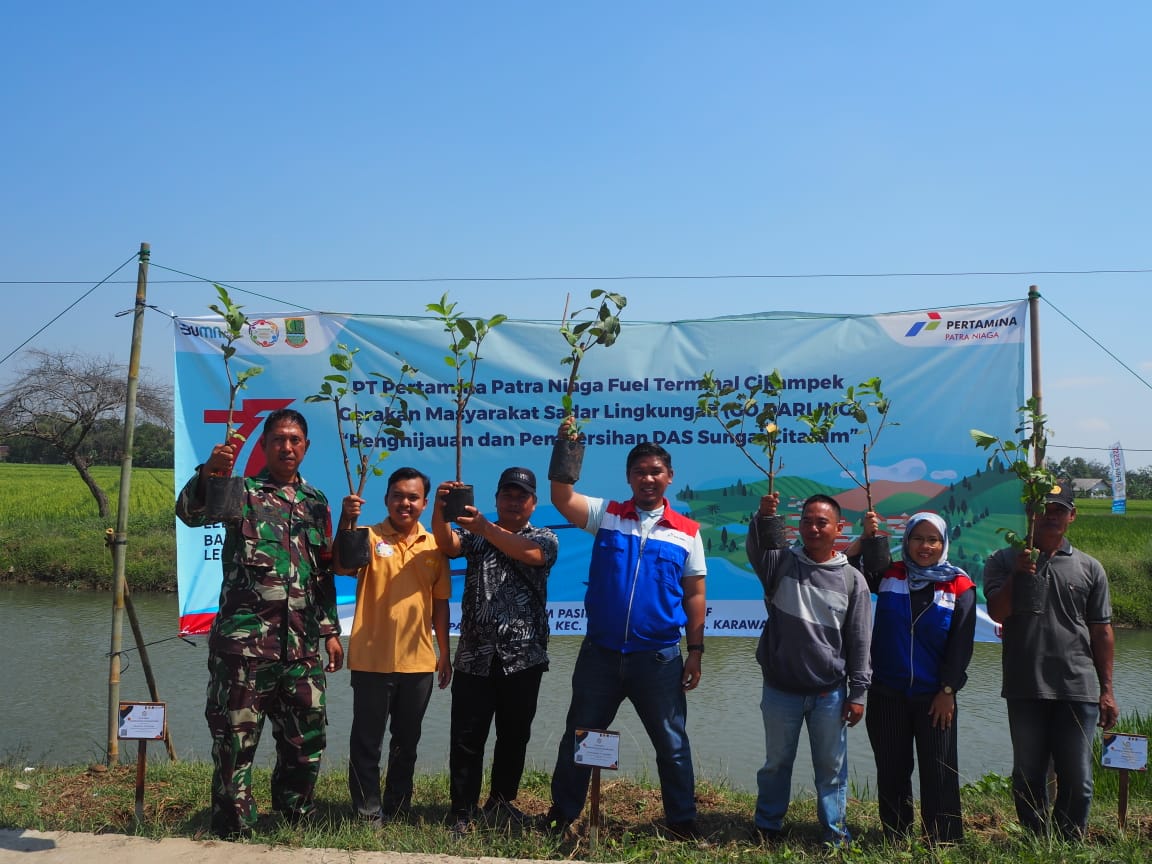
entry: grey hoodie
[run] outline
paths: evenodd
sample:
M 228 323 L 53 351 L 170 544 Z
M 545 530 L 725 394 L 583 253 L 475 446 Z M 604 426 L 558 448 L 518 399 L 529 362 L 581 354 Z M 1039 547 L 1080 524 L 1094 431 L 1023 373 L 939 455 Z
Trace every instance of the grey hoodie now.
M 839 552 L 828 562 L 818 564 L 810 560 L 800 548 L 761 549 L 755 521 L 782 518 L 757 516 L 746 537 L 747 557 L 763 586 L 768 617 L 756 651 L 766 684 L 788 692 L 807 694 L 824 693 L 847 682 L 848 702 L 863 703 L 870 681 L 871 599 L 864 577 Z

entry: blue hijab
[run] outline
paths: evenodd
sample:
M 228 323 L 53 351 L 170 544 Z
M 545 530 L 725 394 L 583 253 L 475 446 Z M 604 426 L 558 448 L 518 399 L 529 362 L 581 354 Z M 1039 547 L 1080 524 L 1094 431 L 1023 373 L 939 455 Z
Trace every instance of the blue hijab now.
M 949 544 L 947 524 L 940 516 L 929 512 L 920 512 L 913 515 L 906 524 L 902 544 L 902 557 L 908 577 L 909 591 L 916 591 L 933 583 L 948 582 L 960 575 L 967 575 L 964 570 L 951 564 L 947 560 Z M 915 526 L 925 521 L 934 527 L 941 536 L 943 543 L 942 553 L 939 561 L 930 567 L 924 568 L 912 562 L 909 550 L 909 539 Z

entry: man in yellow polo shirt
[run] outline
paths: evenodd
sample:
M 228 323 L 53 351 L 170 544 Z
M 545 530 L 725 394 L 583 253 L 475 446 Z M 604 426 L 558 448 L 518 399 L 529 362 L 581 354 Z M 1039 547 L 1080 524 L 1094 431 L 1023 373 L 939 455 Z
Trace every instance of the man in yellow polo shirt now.
M 451 586 L 448 559 L 438 548 L 434 538 L 418 521 L 428 502 L 430 479 L 418 470 L 404 466 L 390 475 L 385 501 L 389 517 L 369 529 L 371 553 L 370 563 L 350 574 L 358 578 L 354 620 L 349 641 L 348 663 L 353 691 L 353 716 L 350 736 L 348 781 L 353 809 L 359 817 L 381 824 L 388 819 L 405 816 L 410 809 L 421 724 L 436 680 L 440 689 L 448 687 L 452 674 L 448 635 Z M 350 495 L 344 499 L 340 527 L 350 527 L 359 514 L 364 500 Z M 381 794 L 380 765 L 385 729 L 390 726 L 391 735 L 385 784 Z

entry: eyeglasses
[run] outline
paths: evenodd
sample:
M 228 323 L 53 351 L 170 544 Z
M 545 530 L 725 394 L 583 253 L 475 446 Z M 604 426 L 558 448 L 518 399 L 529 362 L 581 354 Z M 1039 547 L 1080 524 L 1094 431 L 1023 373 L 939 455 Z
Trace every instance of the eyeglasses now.
M 937 546 L 943 544 L 943 539 L 937 536 L 911 535 L 908 539 L 909 543 L 915 543 L 927 546 Z

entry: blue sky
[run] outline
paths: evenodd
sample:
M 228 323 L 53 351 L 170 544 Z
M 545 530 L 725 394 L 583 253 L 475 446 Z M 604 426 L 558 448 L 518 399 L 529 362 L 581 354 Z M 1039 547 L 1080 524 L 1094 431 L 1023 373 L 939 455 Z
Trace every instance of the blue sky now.
M 97 4 L 47 1 L 7 9 L 0 39 L 0 110 L 5 120 L 0 278 L 10 302 L 0 336 L 2 358 L 149 241 L 154 252 L 149 301 L 164 311 L 199 315 L 215 297 L 208 285 L 163 282 L 166 267 L 232 283 L 272 299 L 236 294 L 251 312 L 303 308 L 378 314 L 419 314 L 446 289 L 469 312 L 558 319 L 567 291 L 584 298 L 590 284 L 557 280 L 363 283 L 286 281 L 468 277 L 753 275 L 765 278 L 634 280 L 595 283 L 629 295 L 628 316 L 651 321 L 774 310 L 868 313 L 1023 298 L 1032 282 L 1040 286 L 1045 404 L 1055 433 L 1052 454 L 1105 459 L 1103 448 L 1120 439 L 1131 467 L 1152 463 L 1152 393 L 1055 311 L 1068 316 L 1143 378 L 1152 380 L 1152 341 L 1146 336 L 1151 272 L 1086 272 L 1148 269 L 1152 216 L 1152 64 L 1147 63 L 1152 7 L 1142 2 L 895 3 L 621 2 Z M 133 284 L 99 287 L 30 344 L 127 358 Z M 160 313 L 147 319 L 145 362 L 161 379 L 171 375 L 171 335 Z M 1013 275 L 774 278 L 818 274 L 994 273 Z M 0 381 L 16 368 L 16 356 L 0 366 Z

